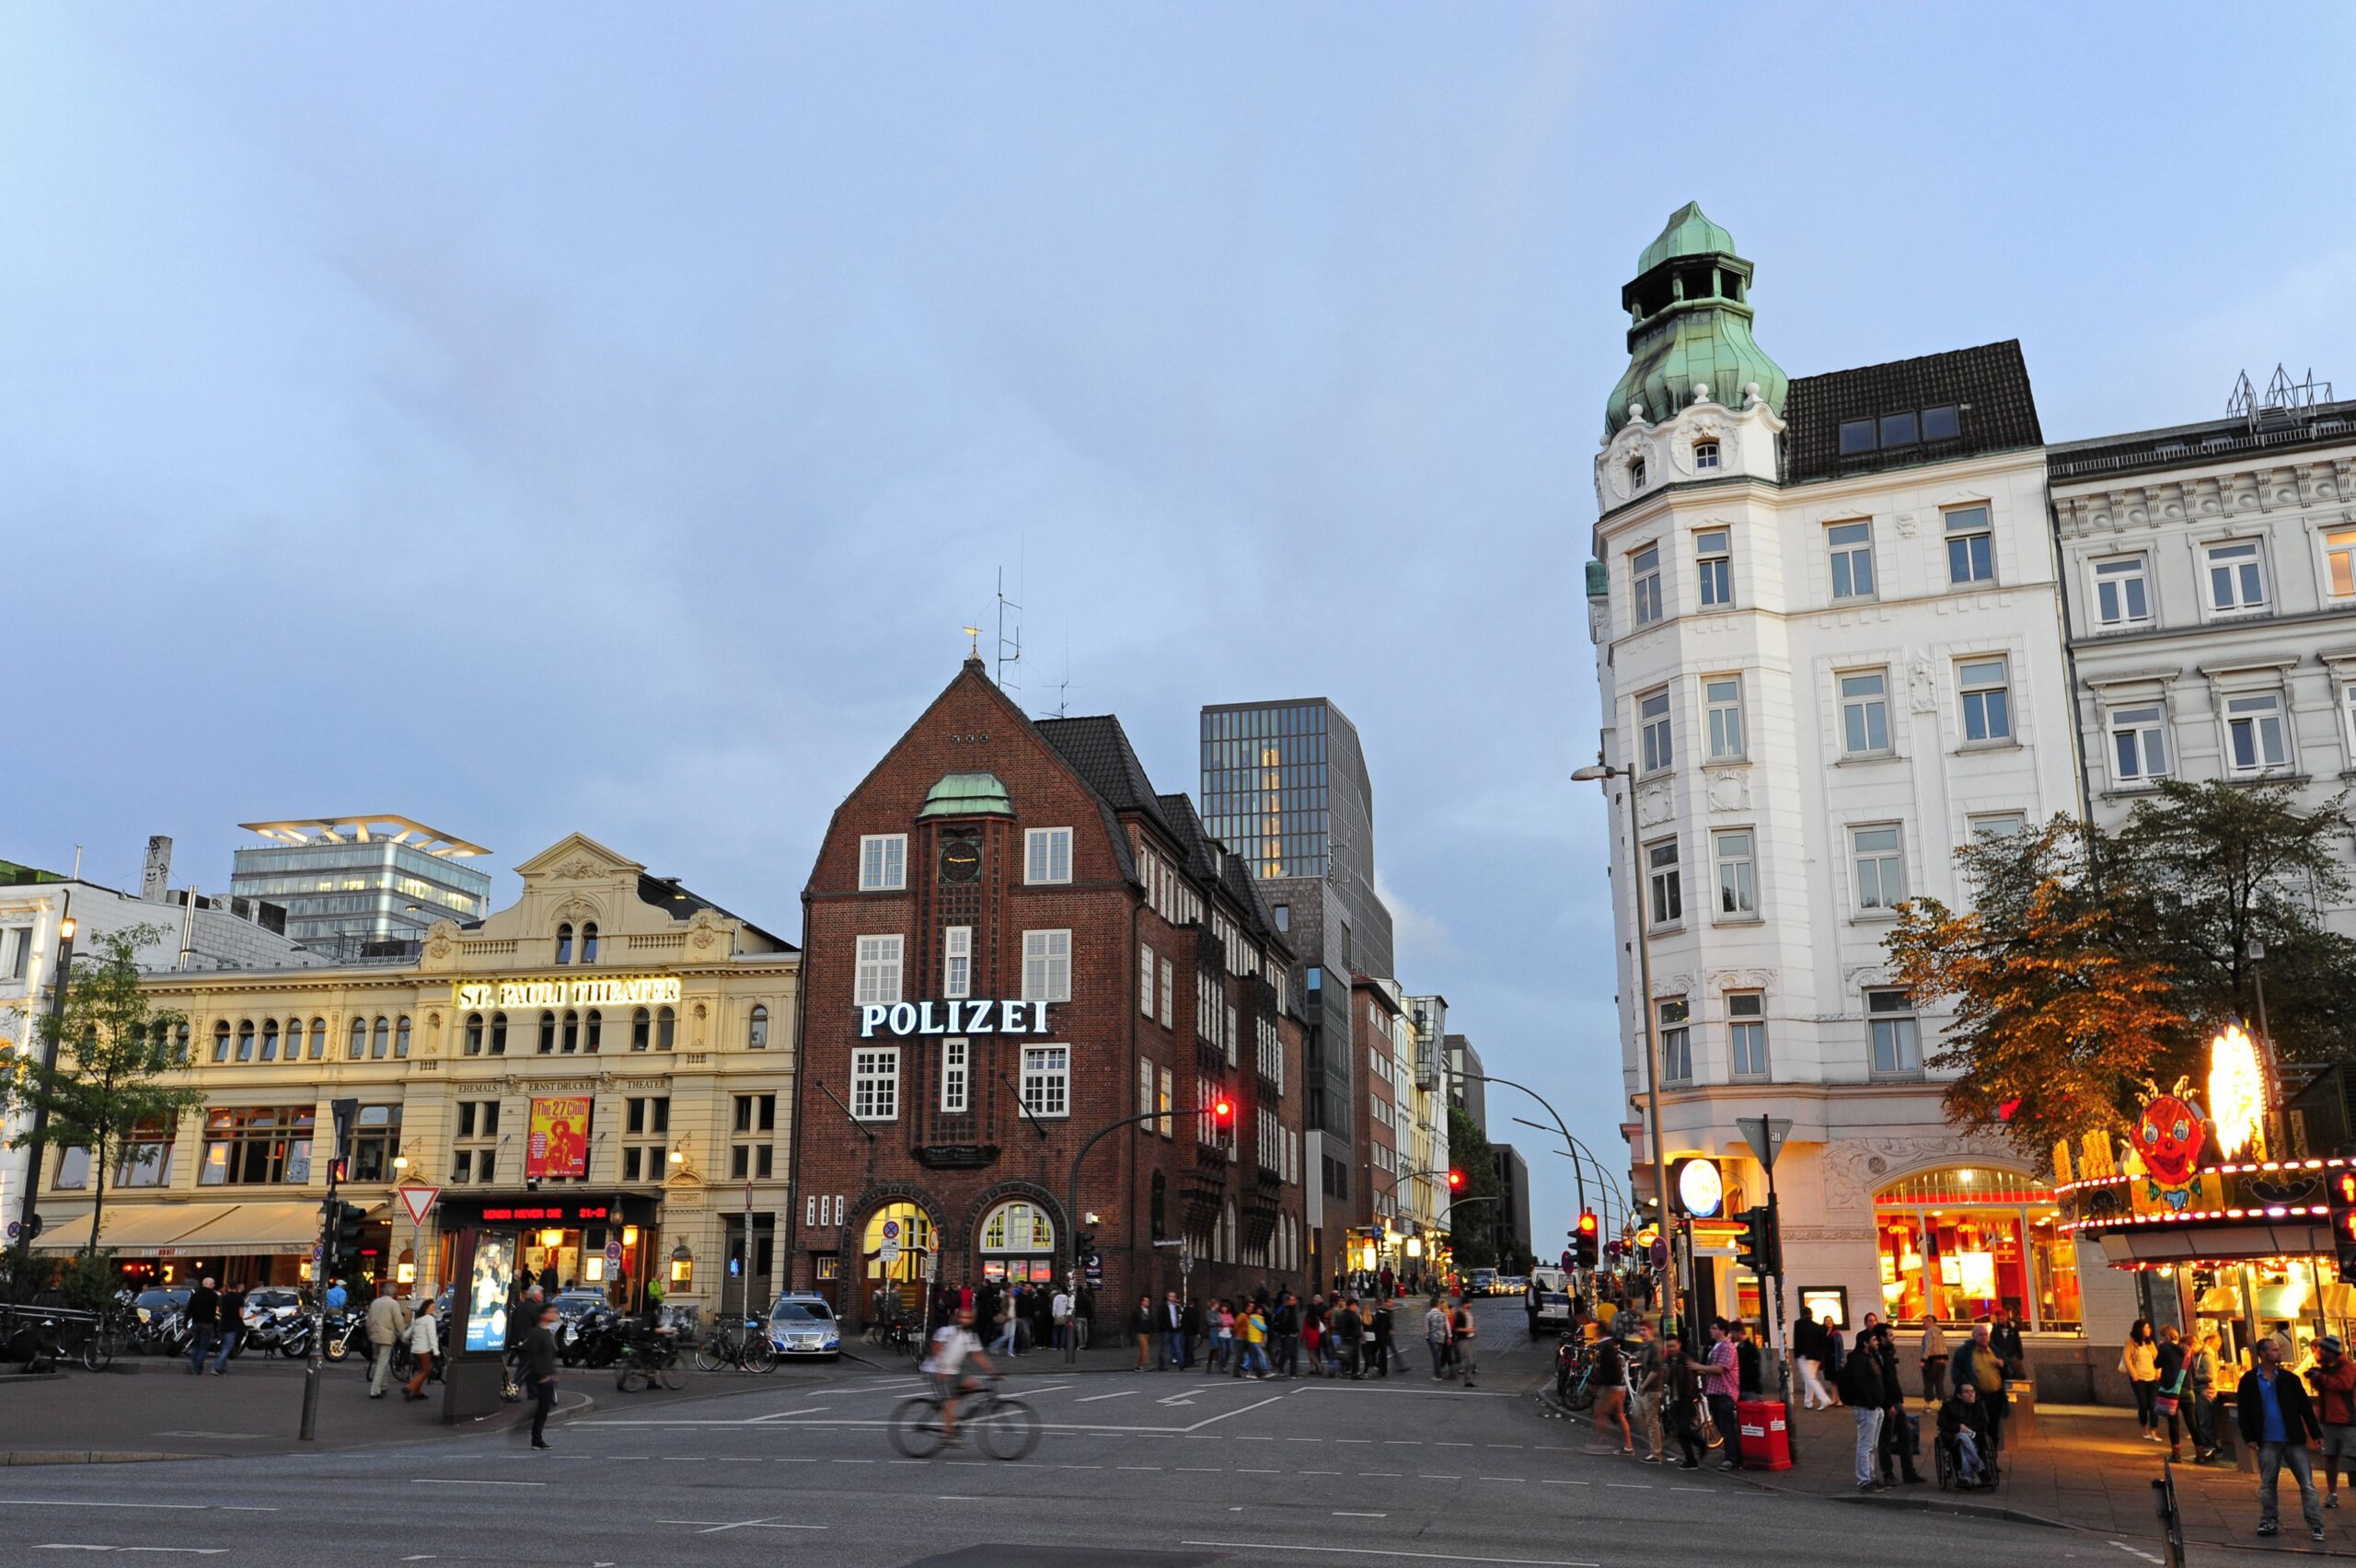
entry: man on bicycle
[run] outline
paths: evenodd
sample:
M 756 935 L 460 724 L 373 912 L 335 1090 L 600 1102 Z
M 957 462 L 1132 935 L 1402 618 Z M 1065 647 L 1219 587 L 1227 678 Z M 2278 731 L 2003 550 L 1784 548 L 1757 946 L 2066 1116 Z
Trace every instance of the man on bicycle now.
M 932 1334 L 930 1350 L 920 1368 L 932 1377 L 941 1405 L 944 1440 L 954 1442 L 959 1395 L 979 1387 L 976 1379 L 964 1375 L 963 1369 L 969 1361 L 977 1365 L 983 1372 L 995 1376 L 996 1370 L 973 1331 L 975 1313 L 970 1307 L 960 1309 L 953 1322 L 943 1325 Z

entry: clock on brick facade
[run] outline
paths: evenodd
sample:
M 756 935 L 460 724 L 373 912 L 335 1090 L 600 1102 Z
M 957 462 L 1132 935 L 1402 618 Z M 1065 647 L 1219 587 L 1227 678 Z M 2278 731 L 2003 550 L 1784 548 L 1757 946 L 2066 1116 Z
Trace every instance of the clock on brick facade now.
M 981 861 L 981 848 L 978 837 L 962 835 L 946 836 L 941 841 L 939 875 L 943 882 L 961 882 L 973 881 L 978 876 Z

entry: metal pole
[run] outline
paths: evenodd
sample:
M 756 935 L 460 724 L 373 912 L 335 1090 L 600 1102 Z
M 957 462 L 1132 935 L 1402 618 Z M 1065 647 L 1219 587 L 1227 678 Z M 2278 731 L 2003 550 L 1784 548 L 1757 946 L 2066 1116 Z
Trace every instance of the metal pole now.
M 48 1115 L 45 1095 L 35 1103 L 28 1141 L 28 1156 L 22 1187 L 18 1194 L 17 1256 L 12 1274 L 12 1295 L 21 1295 L 29 1272 L 34 1217 L 34 1203 L 45 1160 L 45 1136 Z M 72 889 L 66 891 L 59 919 L 59 942 L 48 1015 L 51 1026 L 43 1032 L 41 1061 L 44 1084 L 53 1080 L 70 974 L 75 924 L 71 915 Z M 95 1248 L 97 1237 L 94 1228 L 91 1245 Z
M 314 1330 L 305 1379 L 298 1439 L 315 1441 L 319 1387 L 324 1365 L 326 1280 L 331 1272 L 329 1228 L 338 1205 L 338 1159 L 329 1160 L 328 1194 L 320 1208 L 320 1238 L 315 1249 L 314 1283 L 318 1292 L 314 1308 Z
M 1639 1005 L 1645 1026 L 1647 1107 L 1656 1186 L 1655 1205 L 1661 1225 L 1669 1221 L 1666 1157 L 1658 1094 L 1660 1069 L 1646 928 L 1641 857 L 1636 836 L 1632 774 L 1624 768 L 1616 771 L 1630 786 L 1623 793 L 1632 877 L 1630 889 L 1634 927 L 1634 941 L 1639 967 Z M 1662 1290 L 1665 1303 L 1676 1313 L 1680 1329 L 1688 1326 L 1680 1302 L 1672 1262 Z

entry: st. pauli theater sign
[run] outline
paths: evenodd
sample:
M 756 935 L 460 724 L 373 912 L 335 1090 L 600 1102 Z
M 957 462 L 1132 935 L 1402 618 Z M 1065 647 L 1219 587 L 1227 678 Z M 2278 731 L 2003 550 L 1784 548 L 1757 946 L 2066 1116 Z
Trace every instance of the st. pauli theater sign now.
M 463 1010 L 677 1004 L 681 998 L 681 981 L 675 976 L 625 976 L 606 978 L 558 978 L 490 982 L 457 982 L 452 987 L 453 1006 Z

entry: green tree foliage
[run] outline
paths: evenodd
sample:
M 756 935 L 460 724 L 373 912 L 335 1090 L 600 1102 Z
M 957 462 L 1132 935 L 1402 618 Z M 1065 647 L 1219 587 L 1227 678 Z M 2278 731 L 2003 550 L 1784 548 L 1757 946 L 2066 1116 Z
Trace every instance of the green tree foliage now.
M 2165 783 L 2108 839 L 2103 870 L 2128 937 L 2167 970 L 2177 1008 L 2205 1036 L 2228 1021 L 2257 1020 L 2258 981 L 2263 979 L 2268 1029 L 2284 1060 L 2349 1060 L 2356 1048 L 2356 944 L 2327 928 L 2322 911 L 2350 899 L 2350 879 L 2340 862 L 2352 831 L 2343 795 L 2311 812 L 2300 811 L 2287 784 Z
M 1464 1109 L 1451 1104 L 1449 1113 L 1449 1150 L 1450 1169 L 1463 1173 L 1465 1185 L 1452 1193 L 1448 1223 L 1455 1266 L 1459 1272 L 1498 1264 L 1496 1232 L 1501 1193 L 1489 1140 L 1477 1129 Z
M 1957 1124 L 1998 1131 L 2034 1159 L 2042 1161 L 2056 1142 L 2092 1131 L 2124 1131 L 2146 1079 L 2168 1080 L 2191 1046 L 2165 968 L 2123 937 L 2119 911 L 2093 873 L 2088 836 L 2078 824 L 2059 815 L 2038 832 L 1977 840 L 1957 853 L 1975 905 L 1959 913 L 1929 897 L 1909 901 L 1887 943 L 1896 977 L 1923 1008 L 1952 999 L 1955 1016 L 1928 1054 L 1929 1066 L 1959 1072 L 1945 1091 L 1946 1114 Z
M 107 1181 L 123 1144 L 142 1124 L 172 1124 L 185 1109 L 202 1103 L 202 1090 L 167 1082 L 185 1066 L 175 1059 L 174 1033 L 184 1015 L 150 1009 L 135 961 L 140 945 L 161 939 L 159 928 L 141 926 L 98 937 L 90 953 L 76 955 L 67 984 L 65 1007 L 60 1015 L 43 1014 L 38 1026 L 44 1051 L 54 1044 L 55 1066 L 47 1067 L 33 1051 L 0 1064 L 0 1107 L 47 1112 L 46 1144 L 49 1148 L 81 1147 L 90 1150 L 96 1213 L 88 1251 L 95 1251 L 102 1224 Z M 22 1147 L 30 1141 L 29 1124 L 11 1144 Z

